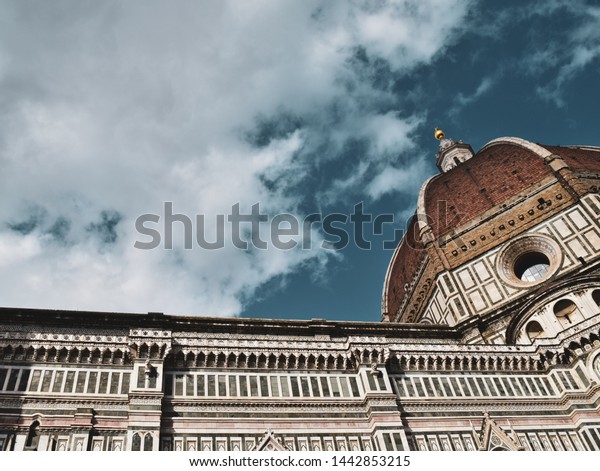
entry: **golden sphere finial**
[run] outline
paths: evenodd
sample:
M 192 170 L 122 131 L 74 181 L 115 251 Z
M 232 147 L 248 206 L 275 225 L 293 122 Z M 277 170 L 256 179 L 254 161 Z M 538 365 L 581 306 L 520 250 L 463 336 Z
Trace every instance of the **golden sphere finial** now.
M 435 139 L 439 140 L 444 139 L 445 135 L 444 132 L 436 127 L 435 130 L 435 134 L 434 132 Z

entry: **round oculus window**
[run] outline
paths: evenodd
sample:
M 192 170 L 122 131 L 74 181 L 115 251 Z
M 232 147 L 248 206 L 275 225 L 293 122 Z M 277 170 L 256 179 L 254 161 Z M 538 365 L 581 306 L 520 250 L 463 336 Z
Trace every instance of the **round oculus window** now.
M 541 234 L 535 234 L 516 239 L 501 251 L 497 260 L 498 272 L 507 283 L 517 287 L 526 287 L 538 283 L 551 277 L 558 269 L 562 260 L 562 254 L 558 245 L 551 237 Z
M 550 268 L 550 262 L 547 256 L 539 252 L 529 252 L 519 256 L 515 261 L 514 270 L 516 277 L 525 282 L 534 282 L 543 278 L 547 275 Z

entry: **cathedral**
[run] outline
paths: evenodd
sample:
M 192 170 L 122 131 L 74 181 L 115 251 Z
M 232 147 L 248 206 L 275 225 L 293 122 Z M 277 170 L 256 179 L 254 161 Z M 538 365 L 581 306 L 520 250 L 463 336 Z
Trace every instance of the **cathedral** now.
M 440 172 L 423 183 L 408 230 L 393 254 L 383 283 L 381 323 L 341 322 L 316 319 L 303 321 L 173 316 L 157 313 L 140 314 L 0 308 L 0 450 L 223 451 L 269 450 L 312 451 L 503 450 L 600 450 L 600 147 L 542 145 L 514 137 L 495 138 L 475 153 L 469 144 L 447 138 L 440 129 L 435 132 L 440 147 L 435 159 Z

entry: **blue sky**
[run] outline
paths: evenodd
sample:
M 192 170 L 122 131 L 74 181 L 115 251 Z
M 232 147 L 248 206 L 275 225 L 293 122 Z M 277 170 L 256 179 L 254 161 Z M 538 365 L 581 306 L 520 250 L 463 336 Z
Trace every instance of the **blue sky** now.
M 420 183 L 435 172 L 433 128 L 438 125 L 449 137 L 469 142 L 476 151 L 491 139 L 513 135 L 541 143 L 597 145 L 600 61 L 600 4 L 581 1 L 423 1 L 135 2 L 16 1 L 0 3 L 0 304 L 5 306 L 142 312 L 161 311 L 170 314 L 379 321 L 382 283 L 392 251 L 382 246 L 413 212 Z M 315 226 L 310 250 L 242 249 L 233 246 L 227 225 L 224 249 L 184 248 L 183 224 L 175 225 L 173 249 L 140 250 L 134 242 L 147 239 L 136 231 L 135 219 L 144 214 L 155 214 L 164 220 L 164 202 L 172 202 L 174 211 L 192 218 L 203 214 L 209 240 L 221 213 L 225 218 L 236 203 L 244 213 L 257 203 L 270 220 L 278 214 L 289 214 L 301 220 L 309 213 L 350 215 L 355 204 L 362 202 L 365 212 L 395 216 L 381 236 L 368 235 L 373 247 L 365 251 L 352 244 L 340 251 L 321 248 L 321 242 L 332 238 Z M 152 226 L 164 237 L 161 223 Z

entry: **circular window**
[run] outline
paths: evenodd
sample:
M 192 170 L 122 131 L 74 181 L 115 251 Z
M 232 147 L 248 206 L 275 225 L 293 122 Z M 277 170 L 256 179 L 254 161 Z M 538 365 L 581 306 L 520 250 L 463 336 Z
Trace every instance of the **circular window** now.
M 526 282 L 533 282 L 546 276 L 550 267 L 550 262 L 547 256 L 539 252 L 528 252 L 518 257 L 515 262 L 514 269 L 516 277 Z
M 498 272 L 507 283 L 517 287 L 527 287 L 550 278 L 558 269 L 561 263 L 562 257 L 559 245 L 551 237 L 540 234 L 536 234 L 519 238 L 507 245 L 500 253 L 497 260 Z

